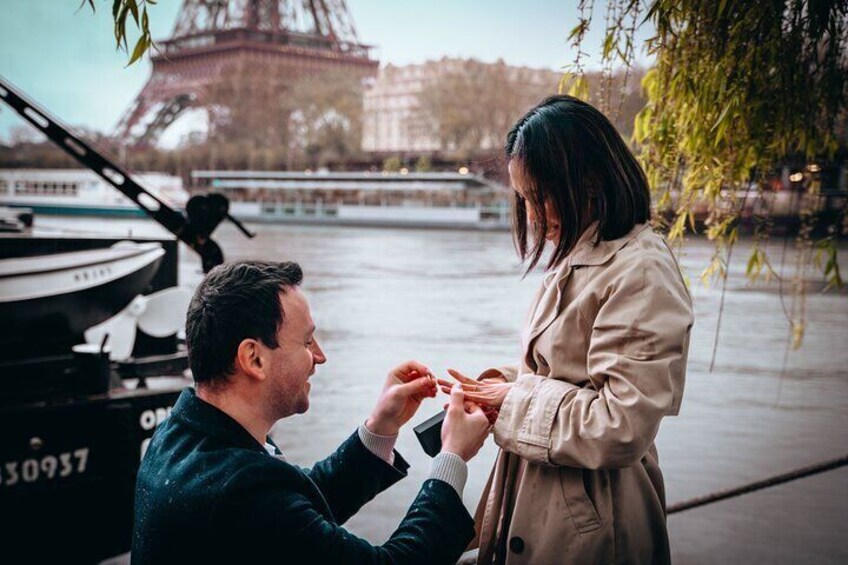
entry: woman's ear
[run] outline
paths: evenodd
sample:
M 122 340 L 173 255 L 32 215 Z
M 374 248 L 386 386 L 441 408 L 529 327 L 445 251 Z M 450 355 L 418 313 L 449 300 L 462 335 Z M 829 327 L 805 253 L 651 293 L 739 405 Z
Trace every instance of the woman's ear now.
M 236 355 L 236 369 L 246 375 L 250 378 L 258 380 L 265 380 L 265 374 L 264 370 L 265 366 L 261 353 L 261 347 L 258 341 L 253 339 L 244 339 L 239 344 Z

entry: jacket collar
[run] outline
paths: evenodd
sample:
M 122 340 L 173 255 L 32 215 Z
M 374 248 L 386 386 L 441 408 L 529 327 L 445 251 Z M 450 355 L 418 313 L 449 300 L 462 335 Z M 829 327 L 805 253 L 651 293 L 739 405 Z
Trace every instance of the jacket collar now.
M 574 250 L 556 267 L 550 284 L 542 286 L 539 292 L 534 313 L 531 318 L 527 340 L 526 356 L 528 363 L 531 358 L 532 342 L 539 335 L 551 324 L 560 312 L 563 291 L 572 273 L 574 267 L 600 265 L 605 263 L 630 241 L 643 231 L 649 228 L 649 224 L 637 224 L 627 235 L 614 240 L 602 241 L 595 246 L 594 241 L 597 231 L 598 221 L 591 224 L 582 234 L 575 245 Z
M 635 238 L 643 231 L 649 228 L 649 224 L 645 223 L 636 225 L 630 232 L 617 239 L 606 241 L 600 241 L 597 245 L 593 244 L 597 233 L 598 221 L 591 224 L 582 234 L 572 251 L 565 260 L 570 266 L 597 266 L 605 263 L 629 242 Z
M 267 453 L 264 447 L 244 428 L 235 420 L 221 410 L 197 397 L 194 388 L 186 388 L 181 393 L 169 417 L 175 417 L 205 435 L 211 436 L 235 446 Z

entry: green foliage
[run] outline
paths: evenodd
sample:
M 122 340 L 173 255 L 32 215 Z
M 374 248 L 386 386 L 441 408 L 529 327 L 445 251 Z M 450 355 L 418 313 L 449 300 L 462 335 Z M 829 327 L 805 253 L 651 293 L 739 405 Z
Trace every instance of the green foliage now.
M 844 283 L 842 278 L 837 260 L 838 245 L 838 241 L 835 237 L 831 236 L 820 241 L 816 244 L 817 249 L 814 261 L 817 267 L 822 269 L 828 281 L 825 290 L 835 287 L 842 287 Z
M 385 172 L 394 173 L 400 171 L 402 164 L 402 162 L 399 156 L 391 156 L 384 161 L 383 166 L 383 171 Z
M 564 74 L 558 88 L 559 93 L 566 93 L 577 98 L 588 101 L 589 99 L 589 91 L 588 82 L 584 75 L 580 74 Z
M 116 42 L 116 48 L 124 50 L 129 56 L 127 67 L 140 60 L 142 56 L 155 46 L 150 32 L 147 6 L 156 4 L 156 0 L 112 0 L 112 14 L 114 22 L 114 34 Z M 135 40 L 132 52 L 130 52 L 127 34 L 127 19 L 131 16 L 139 33 L 139 37 Z M 94 13 L 96 9 L 95 0 L 82 0 L 81 7 L 87 4 Z
M 421 155 L 417 160 L 415 164 L 415 171 L 420 173 L 429 172 L 432 170 L 432 163 L 430 158 L 426 155 Z
M 754 201 L 763 203 L 769 180 L 782 166 L 795 163 L 793 189 L 799 191 L 797 254 L 796 279 L 802 278 L 809 261 L 821 269 L 829 289 L 843 284 L 837 260 L 837 239 L 846 233 L 845 206 L 832 218 L 825 239 L 813 242 L 820 201 L 819 163 L 832 159 L 838 148 L 846 148 L 848 101 L 848 4 L 841 0 L 795 0 L 695 2 L 684 0 L 608 0 L 602 45 L 598 46 L 607 77 L 614 65 L 632 66 L 636 20 L 649 22 L 656 32 L 645 44 L 656 65 L 643 77 L 642 86 L 648 102 L 635 119 L 633 135 L 669 239 L 681 241 L 696 228 L 693 210 L 700 209 L 707 236 L 716 243 L 716 254 L 702 274 L 702 280 L 726 277 L 729 252 L 738 237 L 739 221 Z M 764 251 L 771 223 L 768 217 L 756 218 L 755 242 L 745 273 L 752 279 L 777 277 Z M 580 0 L 580 20 L 568 36 L 576 50 L 574 65 L 566 79 L 576 96 L 580 94 L 579 82 L 570 75 L 581 75 L 584 41 L 592 20 L 593 0 Z M 804 325 L 804 308 L 799 306 L 791 317 L 795 345 L 801 342 Z M 796 302 L 803 304 L 804 284 L 792 285 Z M 598 106 L 609 115 L 616 112 L 605 98 Z M 818 250 L 813 261 L 812 247 Z

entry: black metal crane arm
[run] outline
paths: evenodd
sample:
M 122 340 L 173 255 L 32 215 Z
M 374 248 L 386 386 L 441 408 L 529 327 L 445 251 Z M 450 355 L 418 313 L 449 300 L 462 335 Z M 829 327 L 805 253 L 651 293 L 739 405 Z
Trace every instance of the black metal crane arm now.
M 179 211 L 174 209 L 133 180 L 127 172 L 105 157 L 83 140 L 27 98 L 0 76 L 0 98 L 21 116 L 77 161 L 97 174 L 119 191 L 135 202 L 144 212 L 200 255 L 205 273 L 223 261 L 223 254 L 219 246 L 210 236 L 223 218 L 229 218 L 248 237 L 255 236 L 228 213 L 228 202 L 222 195 L 215 195 L 211 206 L 187 206 L 189 213 L 188 219 Z M 205 216 L 193 219 L 192 210 L 202 211 Z

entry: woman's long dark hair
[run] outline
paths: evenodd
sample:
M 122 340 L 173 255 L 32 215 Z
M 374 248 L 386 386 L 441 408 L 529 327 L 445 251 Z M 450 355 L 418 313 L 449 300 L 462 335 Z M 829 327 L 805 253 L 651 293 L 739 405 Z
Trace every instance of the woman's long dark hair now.
M 595 245 L 602 240 L 612 240 L 627 234 L 636 224 L 648 221 L 651 215 L 650 193 L 644 172 L 610 121 L 594 107 L 576 98 L 564 94 L 547 98 L 521 118 L 508 134 L 505 149 L 507 161 L 517 165 L 525 182 L 523 188 L 528 201 L 516 193 L 513 217 L 513 239 L 522 261 L 530 260 L 528 272 L 538 264 L 544 249 L 548 227 L 546 205 L 554 211 L 560 222 L 560 235 L 547 266 L 548 270 L 557 265 L 572 251 L 583 231 L 594 220 L 599 221 Z M 532 249 L 528 249 L 527 205 L 535 214 Z

